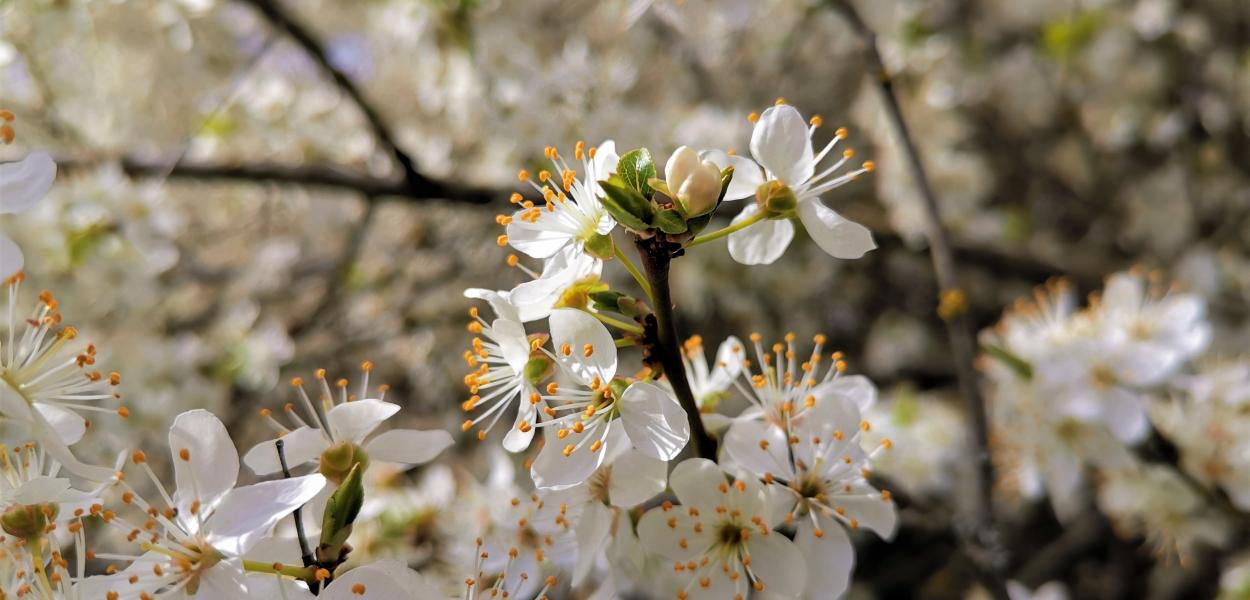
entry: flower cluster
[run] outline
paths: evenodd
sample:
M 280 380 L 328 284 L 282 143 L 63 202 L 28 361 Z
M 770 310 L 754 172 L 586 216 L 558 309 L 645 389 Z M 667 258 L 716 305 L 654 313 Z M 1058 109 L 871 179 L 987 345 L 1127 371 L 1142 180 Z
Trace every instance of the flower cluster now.
M 1084 309 L 1079 307 L 1070 284 L 1056 280 L 1009 311 L 995 328 L 983 334 L 984 369 L 994 384 L 991 404 L 996 456 L 1007 480 L 1026 497 L 1048 496 L 1059 518 L 1069 520 L 1095 503 L 1126 535 L 1145 535 L 1163 556 L 1178 555 L 1184 562 L 1199 544 L 1219 546 L 1227 541 L 1227 514 L 1218 509 L 1216 497 L 1225 493 L 1237 508 L 1248 508 L 1243 447 L 1237 432 L 1248 426 L 1244 410 L 1247 373 L 1245 365 L 1204 358 L 1213 332 L 1201 297 L 1179 290 L 1164 290 L 1157 275 L 1134 270 L 1112 275 Z M 1174 461 L 1155 449 L 1161 444 L 1173 444 L 1180 458 Z M 1091 482 L 1097 493 L 1091 499 Z

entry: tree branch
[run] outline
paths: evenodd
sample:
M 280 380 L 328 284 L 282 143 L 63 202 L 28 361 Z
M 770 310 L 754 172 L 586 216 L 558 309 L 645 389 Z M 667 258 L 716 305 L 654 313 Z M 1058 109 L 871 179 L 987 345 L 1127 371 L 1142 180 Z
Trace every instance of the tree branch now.
M 414 159 L 401 148 L 378 110 L 365 96 L 363 92 L 347 74 L 333 65 L 324 47 L 311 30 L 305 26 L 282 6 L 278 0 L 240 0 L 256 9 L 274 28 L 285 31 L 334 82 L 337 87 L 351 99 L 361 112 L 378 142 L 396 163 L 402 174 L 404 185 L 415 192 L 430 187 L 434 182 L 419 172 Z
M 927 221 L 927 237 L 933 266 L 943 302 L 939 310 L 945 324 L 960 391 L 969 420 L 970 444 L 974 463 L 972 471 L 974 505 L 968 515 L 968 531 L 963 535 L 965 543 L 971 543 L 972 559 L 981 563 L 981 567 L 996 575 L 1001 572 L 1000 540 L 994 524 L 992 494 L 994 475 L 988 444 L 988 419 L 974 364 L 976 345 L 972 324 L 967 315 L 965 297 L 959 285 L 949 236 L 942 221 L 937 196 L 928 178 L 918 150 L 913 140 L 893 87 L 893 82 L 886 70 L 877 46 L 875 34 L 863 20 L 849 0 L 829 0 L 828 5 L 839 13 L 862 41 L 867 59 L 869 72 L 877 83 L 886 114 L 894 128 L 922 197 Z M 1000 577 L 990 590 L 997 598 L 1007 599 L 1006 589 Z M 946 307 L 948 298 L 956 301 Z

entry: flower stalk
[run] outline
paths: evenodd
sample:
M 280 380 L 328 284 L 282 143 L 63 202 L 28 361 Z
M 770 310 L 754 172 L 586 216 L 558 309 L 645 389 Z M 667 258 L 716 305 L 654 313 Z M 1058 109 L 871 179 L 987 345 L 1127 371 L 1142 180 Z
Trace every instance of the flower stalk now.
M 697 455 L 714 461 L 716 456 L 716 442 L 709 435 L 704 427 L 697 403 L 691 390 L 680 352 L 679 340 L 677 336 L 669 278 L 674 249 L 678 247 L 666 241 L 660 235 L 647 239 L 637 238 L 636 242 L 643 268 L 653 293 L 653 307 L 656 324 L 656 334 L 650 356 L 657 359 L 667 377 L 680 404 L 687 414 L 691 431 L 691 442 Z

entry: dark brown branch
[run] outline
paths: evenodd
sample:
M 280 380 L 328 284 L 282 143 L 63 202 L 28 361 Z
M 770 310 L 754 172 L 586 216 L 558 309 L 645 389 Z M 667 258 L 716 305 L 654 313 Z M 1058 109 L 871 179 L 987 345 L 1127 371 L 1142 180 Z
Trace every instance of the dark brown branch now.
M 314 33 L 284 8 L 278 0 L 240 0 L 252 6 L 264 16 L 274 28 L 285 31 L 358 107 L 380 145 L 394 159 L 402 174 L 404 185 L 415 193 L 431 186 L 434 182 L 419 172 L 413 158 L 402 149 L 376 107 L 366 98 L 363 92 L 348 75 L 333 65 L 325 49 Z
M 178 163 L 172 168 L 159 162 L 148 162 L 132 158 L 123 158 L 118 162 L 123 171 L 132 178 L 161 178 L 250 183 L 267 182 L 290 185 L 333 188 L 341 191 L 361 194 L 371 199 L 386 197 L 398 197 L 414 200 L 438 199 L 473 204 L 485 204 L 507 196 L 507 191 L 494 188 L 464 185 L 425 178 L 417 187 L 366 175 L 357 174 L 335 166 L 236 165 L 221 163 L 194 164 L 190 163 Z M 66 172 L 80 171 L 94 167 L 104 161 L 78 161 L 70 159 L 57 159 L 58 168 Z
M 942 311 L 960 391 L 969 420 L 970 442 L 973 463 L 972 476 L 974 505 L 967 516 L 968 529 L 963 537 L 971 546 L 972 559 L 980 563 L 981 567 L 993 573 L 998 571 L 1003 558 L 999 549 L 1001 543 L 994 524 L 992 493 L 994 478 L 988 443 L 988 419 L 974 364 L 976 347 L 973 325 L 962 307 Z M 949 236 L 941 218 L 939 203 L 909 129 L 893 87 L 893 82 L 884 65 L 877 46 L 875 34 L 863 20 L 849 0 L 829 0 L 828 4 L 843 17 L 863 43 L 869 72 L 877 84 L 886 114 L 894 128 L 916 184 L 921 194 L 927 219 L 927 238 L 936 278 L 943 298 L 949 297 L 962 298 L 963 293 L 959 285 Z M 998 599 L 1008 598 L 1004 584 L 999 580 L 990 590 Z

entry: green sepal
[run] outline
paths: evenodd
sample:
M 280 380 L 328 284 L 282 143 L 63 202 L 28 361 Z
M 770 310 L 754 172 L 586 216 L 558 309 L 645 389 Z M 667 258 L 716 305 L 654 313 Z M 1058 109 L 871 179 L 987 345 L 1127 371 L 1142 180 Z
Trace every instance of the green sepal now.
M 640 148 L 630 151 L 620 157 L 616 171 L 624 183 L 645 197 L 650 197 L 655 191 L 648 182 L 657 176 L 657 171 L 650 152 L 645 148 Z
M 327 501 L 323 518 L 319 549 L 332 559 L 336 559 L 340 548 L 347 540 L 351 533 L 353 524 L 363 504 L 364 495 L 362 475 L 362 471 L 358 466 L 354 466 L 343 481 L 333 493 Z
M 659 211 L 654 216 L 651 223 L 657 228 L 665 233 L 672 234 L 678 234 L 686 232 L 688 227 L 685 219 L 678 210 L 669 208 Z
M 599 182 L 605 193 L 605 197 L 600 201 L 611 216 L 619 223 L 628 228 L 635 231 L 646 231 L 655 211 L 647 197 L 637 190 L 631 187 L 615 175 L 610 178 Z

